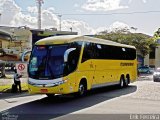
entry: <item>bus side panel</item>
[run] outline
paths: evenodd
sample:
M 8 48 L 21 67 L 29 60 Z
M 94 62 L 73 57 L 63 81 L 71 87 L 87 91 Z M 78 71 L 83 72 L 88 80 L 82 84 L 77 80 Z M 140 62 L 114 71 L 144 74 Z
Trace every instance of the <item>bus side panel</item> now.
M 78 86 L 79 84 L 82 79 L 86 79 L 87 81 L 87 89 L 91 89 L 91 86 L 94 84 L 96 84 L 94 77 L 95 67 L 92 61 L 93 60 L 88 60 L 84 62 L 79 64 L 79 66 L 76 73 L 76 82 Z
M 119 82 L 121 75 L 124 75 L 126 79 L 127 73 L 130 77 L 130 80 L 133 81 L 137 80 L 136 79 L 136 61 L 128 60 L 93 60 L 94 65 L 96 66 L 95 69 L 95 76 L 94 74 L 96 83 L 97 84 L 110 83 Z

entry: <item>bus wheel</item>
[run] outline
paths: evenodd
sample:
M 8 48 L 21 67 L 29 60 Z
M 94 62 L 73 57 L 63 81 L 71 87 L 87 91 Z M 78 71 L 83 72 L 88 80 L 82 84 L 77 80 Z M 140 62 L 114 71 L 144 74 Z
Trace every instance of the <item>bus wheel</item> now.
M 80 97 L 85 95 L 87 89 L 87 85 L 85 81 L 81 81 L 79 85 L 78 91 L 75 95 L 76 97 Z
M 125 82 L 124 77 L 121 77 L 120 80 L 119 87 L 122 88 L 125 86 Z
M 55 96 L 55 94 L 46 94 L 48 98 L 54 98 Z
M 125 82 L 125 87 L 127 87 L 130 82 L 130 80 L 129 76 L 127 76 Z

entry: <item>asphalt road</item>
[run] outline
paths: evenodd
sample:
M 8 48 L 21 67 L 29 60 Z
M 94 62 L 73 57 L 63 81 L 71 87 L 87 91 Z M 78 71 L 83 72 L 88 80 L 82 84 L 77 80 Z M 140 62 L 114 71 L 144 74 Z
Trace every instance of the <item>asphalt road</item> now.
M 144 120 L 153 118 L 160 120 L 160 114 L 159 116 L 160 110 L 160 83 L 156 83 L 152 81 L 152 76 L 141 76 L 136 83 L 132 83 L 128 88 L 119 89 L 116 87 L 107 87 L 93 90 L 88 92 L 87 96 L 80 98 L 75 98 L 72 96 L 58 96 L 54 99 L 49 99 L 44 95 L 37 95 L 9 98 L 0 99 L 0 110 L 1 114 L 0 118 L 4 119 L 5 118 L 11 118 L 27 120 L 28 119 L 52 119 L 54 118 L 60 120 L 75 120 L 73 119 L 79 120 L 83 119 L 92 120 L 97 120 L 106 119 L 113 120 L 111 119 L 118 120 L 126 120 L 131 119 L 135 120 L 140 119 L 144 119 Z

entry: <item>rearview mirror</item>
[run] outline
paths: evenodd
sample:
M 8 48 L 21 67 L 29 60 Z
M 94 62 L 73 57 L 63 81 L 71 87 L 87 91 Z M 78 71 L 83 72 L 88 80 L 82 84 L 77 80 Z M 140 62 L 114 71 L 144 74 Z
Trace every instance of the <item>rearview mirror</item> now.
M 64 54 L 64 62 L 68 62 L 68 57 L 70 53 L 71 52 L 77 49 L 75 48 L 69 48 L 71 49 L 67 49 Z
M 25 56 L 30 53 L 31 53 L 31 50 L 30 50 L 23 52 L 21 56 L 21 61 L 24 62 L 25 60 Z

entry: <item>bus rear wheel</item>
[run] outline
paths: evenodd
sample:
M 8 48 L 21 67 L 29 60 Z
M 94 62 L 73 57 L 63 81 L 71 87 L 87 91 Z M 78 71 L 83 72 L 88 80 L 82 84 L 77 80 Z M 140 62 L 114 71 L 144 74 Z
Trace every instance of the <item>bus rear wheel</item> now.
M 122 88 L 125 86 L 125 82 L 124 77 L 121 77 L 120 80 L 119 87 Z
M 127 76 L 125 82 L 125 87 L 129 87 L 128 86 L 130 82 L 130 78 L 131 77 Z

